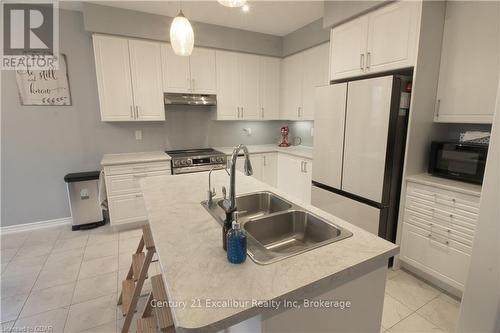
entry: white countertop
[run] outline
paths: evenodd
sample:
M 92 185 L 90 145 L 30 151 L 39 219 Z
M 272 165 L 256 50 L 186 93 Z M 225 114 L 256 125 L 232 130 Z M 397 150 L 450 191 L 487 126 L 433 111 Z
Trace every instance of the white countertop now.
M 276 144 L 268 144 L 264 145 L 246 145 L 250 153 L 260 153 L 277 152 L 284 153 L 302 158 L 311 159 L 313 158 L 312 153 L 313 155 L 313 148 L 306 146 L 300 146 L 280 147 Z M 214 147 L 214 149 L 221 151 L 227 155 L 231 155 L 234 147 Z
M 418 183 L 425 185 L 432 186 L 456 192 L 458 192 L 479 197 L 481 193 L 482 187 L 481 185 L 472 184 L 454 180 L 438 177 L 433 176 L 429 174 L 425 173 L 406 177 L 407 181 Z
M 143 152 L 131 153 L 109 154 L 104 154 L 101 162 L 101 166 L 117 165 L 121 164 L 142 163 L 161 161 L 168 161 L 172 158 L 163 151 L 154 151 L 152 152 Z
M 206 199 L 208 183 L 208 173 L 196 173 L 183 175 L 150 177 L 142 180 L 141 185 L 150 224 L 170 302 L 188 301 L 187 308 L 171 307 L 176 327 L 189 331 L 219 330 L 261 313 L 262 309 L 250 306 L 234 307 L 189 307 L 193 300 L 218 300 L 261 300 L 268 301 L 299 292 L 310 293 L 321 284 L 351 280 L 355 276 L 366 273 L 376 265 L 383 266 L 387 259 L 399 252 L 398 246 L 373 235 L 355 226 L 294 198 L 251 177 L 246 177 L 238 171 L 236 190 L 237 194 L 269 190 L 352 232 L 351 237 L 269 265 L 257 265 L 249 257 L 243 265 L 233 265 L 228 262 L 221 241 L 221 227 L 199 202 Z M 220 194 L 221 185 L 228 187 L 229 178 L 224 170 L 212 172 L 212 184 Z

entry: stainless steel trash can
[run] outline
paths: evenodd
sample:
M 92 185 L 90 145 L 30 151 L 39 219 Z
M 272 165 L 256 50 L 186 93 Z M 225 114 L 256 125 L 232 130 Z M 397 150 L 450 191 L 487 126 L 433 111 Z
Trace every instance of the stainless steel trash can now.
M 64 179 L 67 184 L 68 197 L 70 202 L 71 214 L 73 221 L 72 230 L 86 229 L 96 227 L 104 224 L 105 222 L 102 209 L 99 200 L 99 171 L 72 173 L 66 175 Z

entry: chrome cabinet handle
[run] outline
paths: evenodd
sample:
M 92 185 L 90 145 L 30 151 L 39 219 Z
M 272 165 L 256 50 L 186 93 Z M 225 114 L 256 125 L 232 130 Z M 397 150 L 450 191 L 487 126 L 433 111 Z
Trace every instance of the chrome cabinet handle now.
M 135 106 L 135 109 L 136 119 L 140 118 L 139 117 L 139 107 L 137 106 Z
M 192 82 L 191 86 L 191 90 L 194 91 L 195 91 L 195 79 L 192 79 L 191 82 Z
M 239 120 L 240 116 L 240 109 L 241 108 L 237 107 L 237 117 Z
M 360 69 L 362 69 L 363 71 L 364 67 L 364 54 L 362 54 L 364 53 L 360 54 Z
M 437 99 L 436 103 L 436 107 L 435 114 L 436 118 L 439 118 L 440 109 L 440 105 L 441 101 L 440 99 Z
M 192 91 L 192 83 L 190 78 L 186 78 L 188 87 L 189 92 L 190 91 Z
M 245 108 L 241 107 L 241 118 L 244 118 L 244 109 Z
M 370 65 L 371 59 L 371 53 L 369 52 L 367 52 L 367 59 L 366 68 L 369 69 L 371 64 Z
M 261 107 L 261 118 L 264 118 L 264 107 Z
M 307 162 L 304 161 L 303 164 L 304 162 L 304 173 L 307 173 Z
M 130 118 L 133 119 L 134 119 L 134 116 L 133 107 L 134 106 L 130 105 Z
M 266 157 L 264 154 L 263 159 L 263 165 L 266 166 L 267 165 L 266 161 Z
M 301 161 L 301 172 L 304 172 L 304 161 Z

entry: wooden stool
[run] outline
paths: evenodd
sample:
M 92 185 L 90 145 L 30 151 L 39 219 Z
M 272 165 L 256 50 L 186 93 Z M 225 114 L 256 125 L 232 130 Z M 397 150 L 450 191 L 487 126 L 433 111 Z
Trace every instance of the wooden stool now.
M 154 243 L 149 225 L 145 225 L 143 228 L 143 234 L 136 251 L 132 257 L 132 262 L 126 278 L 122 283 L 122 290 L 118 301 L 118 305 L 122 305 L 122 311 L 124 316 L 126 316 L 121 332 L 126 333 L 128 332 L 136 309 L 138 300 L 146 278 L 148 270 L 155 252 L 155 248 Z M 150 323 L 141 323 L 141 325 L 150 325 Z M 141 329 L 146 328 L 150 326 L 141 326 Z M 143 252 L 144 248 L 146 249 L 146 253 Z
M 137 321 L 137 333 L 151 333 L 156 332 L 156 322 L 161 332 L 175 332 L 173 321 L 168 304 L 167 294 L 164 286 L 161 274 L 151 277 L 152 291 L 149 295 L 148 300 L 143 310 L 141 317 Z M 151 304 L 151 303 L 154 300 L 164 306 L 153 308 Z

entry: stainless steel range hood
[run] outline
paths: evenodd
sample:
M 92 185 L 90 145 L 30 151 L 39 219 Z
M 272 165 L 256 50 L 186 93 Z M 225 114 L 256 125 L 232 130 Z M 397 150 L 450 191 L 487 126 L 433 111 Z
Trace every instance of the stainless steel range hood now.
M 217 105 L 216 95 L 195 94 L 179 93 L 164 93 L 164 103 L 167 105 L 184 105 L 205 106 L 213 106 Z

